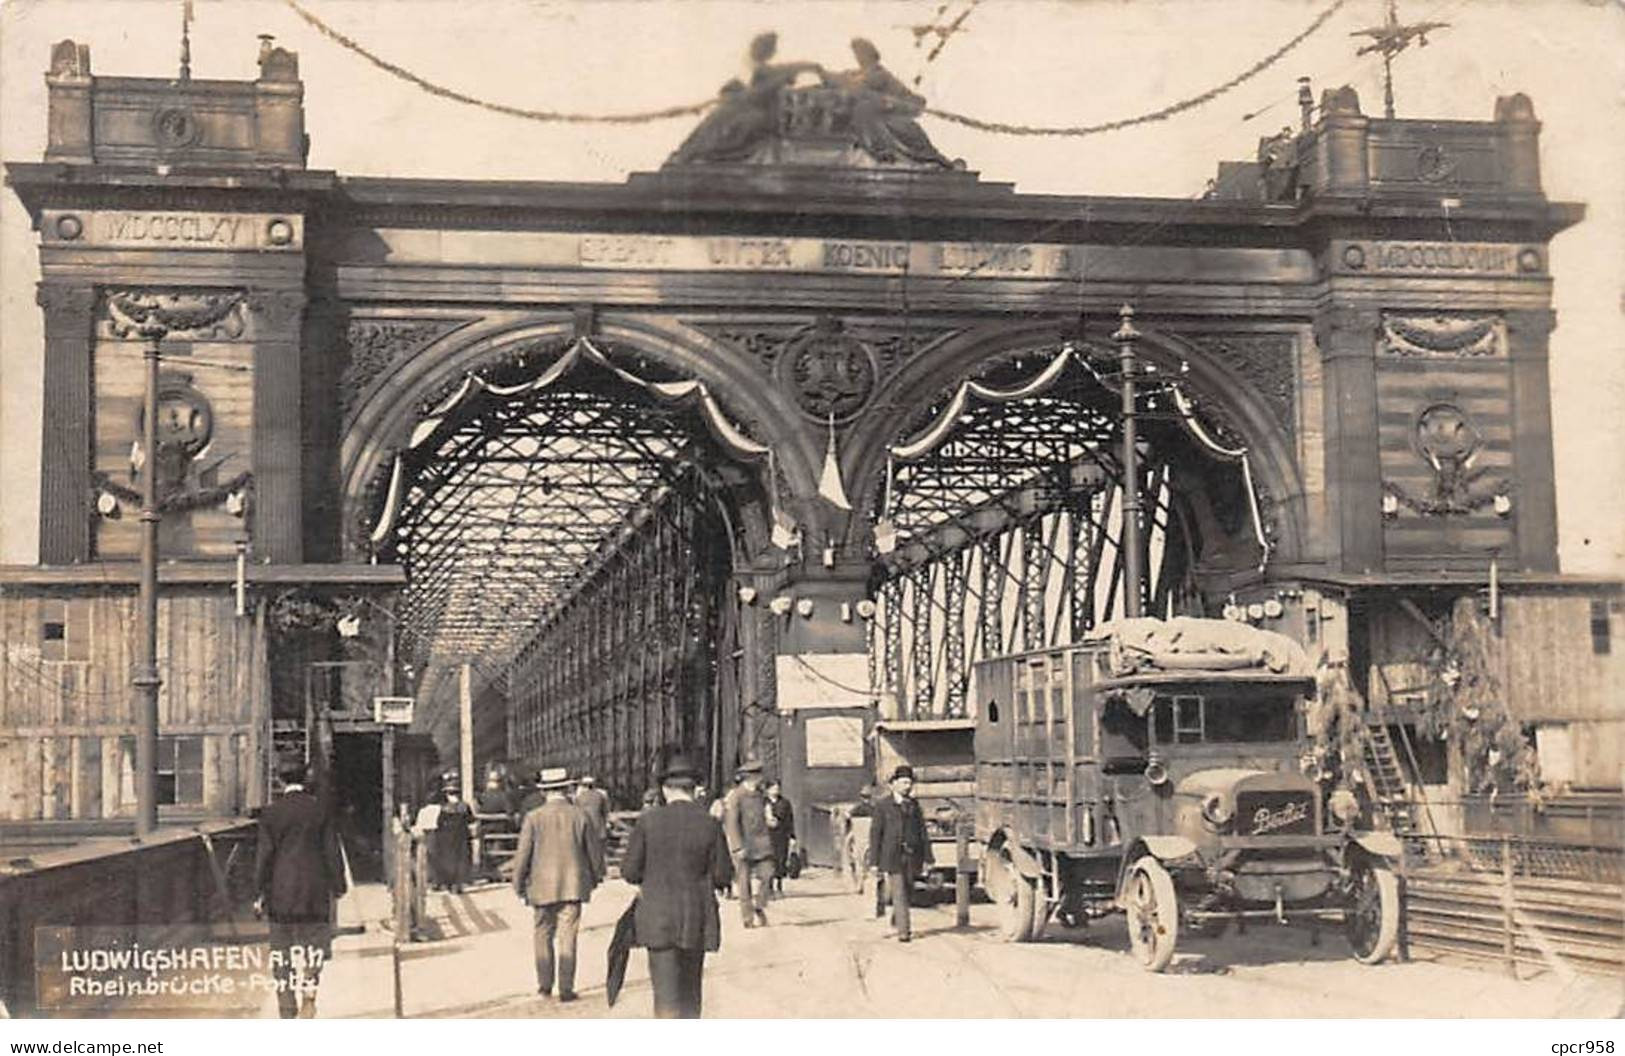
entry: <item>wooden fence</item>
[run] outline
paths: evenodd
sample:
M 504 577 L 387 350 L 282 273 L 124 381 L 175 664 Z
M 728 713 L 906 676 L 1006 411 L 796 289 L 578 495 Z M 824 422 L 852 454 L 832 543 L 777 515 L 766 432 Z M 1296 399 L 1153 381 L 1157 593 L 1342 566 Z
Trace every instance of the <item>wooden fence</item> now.
M 240 919 L 253 897 L 255 822 L 232 818 L 183 828 L 163 829 L 139 845 L 127 837 L 90 840 L 70 848 L 50 850 L 0 863 L 0 1002 L 11 1017 L 36 1015 L 35 928 L 57 925 L 127 927 L 211 923 Z
M 1503 835 L 1406 837 L 1422 851 L 1406 869 L 1406 930 L 1409 946 L 1497 964 L 1516 977 L 1521 969 L 1625 974 L 1625 890 L 1622 886 L 1622 859 L 1618 847 Z

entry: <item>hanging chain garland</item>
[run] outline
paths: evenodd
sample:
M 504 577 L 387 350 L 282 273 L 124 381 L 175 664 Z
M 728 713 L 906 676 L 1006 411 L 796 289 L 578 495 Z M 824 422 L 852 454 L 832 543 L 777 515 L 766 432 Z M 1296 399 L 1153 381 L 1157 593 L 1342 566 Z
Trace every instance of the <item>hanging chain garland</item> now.
M 699 114 L 714 105 L 715 100 L 639 113 L 615 114 L 587 114 L 529 109 L 483 100 L 434 83 L 380 57 L 325 23 L 294 0 L 283 0 L 293 11 L 324 36 L 390 74 L 436 96 L 504 115 L 545 122 L 585 124 L 639 124 Z
M 1273 65 L 1317 31 L 1349 1 L 1335 0 L 1308 27 L 1275 51 L 1224 83 L 1195 96 L 1138 116 L 1085 126 L 1035 126 L 986 121 L 931 107 L 925 108 L 924 112 L 940 119 L 982 131 L 1011 135 L 1033 136 L 1076 137 L 1112 131 L 1163 120 L 1204 104 L 1248 81 Z
M 578 124 L 641 124 L 700 114 L 717 104 L 715 99 L 650 111 L 621 114 L 588 114 L 523 108 L 481 99 L 430 81 L 371 52 L 357 42 L 331 27 L 295 0 L 283 2 L 322 35 L 388 73 L 435 96 L 504 115 L 542 122 Z M 1138 116 L 1085 126 L 1037 126 L 990 121 L 928 106 L 923 112 L 940 119 L 989 133 L 1026 136 L 1078 137 L 1108 132 L 1163 120 L 1205 104 L 1237 87 L 1271 67 L 1329 21 L 1349 0 L 1335 0 L 1302 32 L 1237 76 L 1203 93 Z

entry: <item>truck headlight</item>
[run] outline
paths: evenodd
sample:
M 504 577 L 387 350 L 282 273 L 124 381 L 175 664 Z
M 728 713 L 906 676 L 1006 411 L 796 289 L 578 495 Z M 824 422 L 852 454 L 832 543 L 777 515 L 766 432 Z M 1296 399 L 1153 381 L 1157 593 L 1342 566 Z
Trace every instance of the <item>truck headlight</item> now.
M 1233 805 L 1228 802 L 1222 793 L 1216 791 L 1208 794 L 1205 798 L 1202 805 L 1202 814 L 1205 820 L 1216 827 L 1222 827 L 1230 822 L 1234 815 Z
M 1360 811 L 1358 801 L 1354 794 L 1347 787 L 1339 787 L 1329 796 L 1328 803 L 1330 811 L 1339 822 L 1346 824 L 1352 823 L 1358 816 Z
M 1148 759 L 1144 774 L 1147 781 L 1154 786 L 1159 786 L 1168 782 L 1169 774 L 1163 761 L 1159 755 L 1152 753 Z

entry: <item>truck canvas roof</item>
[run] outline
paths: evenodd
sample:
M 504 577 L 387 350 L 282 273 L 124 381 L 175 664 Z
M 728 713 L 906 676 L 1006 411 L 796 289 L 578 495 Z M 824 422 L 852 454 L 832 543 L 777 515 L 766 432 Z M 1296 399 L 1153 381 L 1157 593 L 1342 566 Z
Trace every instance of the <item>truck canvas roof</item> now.
M 1313 678 L 1314 668 L 1302 647 L 1290 637 L 1235 621 L 1192 617 L 1176 617 L 1166 620 L 1148 617 L 1108 621 L 1091 631 L 1086 641 L 1105 644 L 1105 671 L 1113 678 L 1159 673 L 1186 678 L 1274 675 L 1295 678 Z

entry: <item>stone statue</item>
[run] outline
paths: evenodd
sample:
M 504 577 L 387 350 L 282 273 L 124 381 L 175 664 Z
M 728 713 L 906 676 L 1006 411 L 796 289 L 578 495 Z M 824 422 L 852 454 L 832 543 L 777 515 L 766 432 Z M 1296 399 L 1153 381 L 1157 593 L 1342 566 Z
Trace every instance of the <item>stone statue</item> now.
M 1294 201 L 1298 193 L 1298 180 L 1301 163 L 1297 135 L 1290 127 L 1284 127 L 1278 134 L 1260 139 L 1257 156 L 1264 187 L 1266 202 Z
M 805 62 L 775 64 L 771 61 L 777 49 L 777 33 L 765 32 L 752 39 L 749 50 L 750 69 L 747 83 L 733 78 L 719 92 L 719 103 L 679 147 L 671 160 L 676 163 L 744 161 L 765 141 L 778 131 L 781 90 L 791 87 L 797 76 L 805 72 L 824 73 L 820 64 Z
M 865 38 L 854 38 L 850 45 L 859 66 L 855 69 L 825 76 L 825 84 L 844 90 L 850 96 L 852 133 L 858 146 L 880 162 L 910 161 L 938 166 L 945 169 L 963 168 L 963 164 L 952 161 L 938 151 L 915 119 L 924 109 L 925 99 L 913 91 L 881 65 L 878 49 Z

